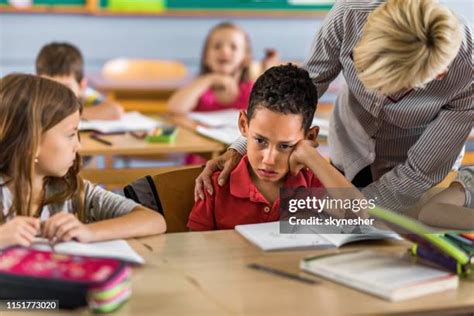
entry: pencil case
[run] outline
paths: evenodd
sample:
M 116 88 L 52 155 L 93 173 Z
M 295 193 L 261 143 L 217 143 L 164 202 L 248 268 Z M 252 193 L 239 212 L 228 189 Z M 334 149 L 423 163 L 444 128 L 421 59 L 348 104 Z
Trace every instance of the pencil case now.
M 177 130 L 176 126 L 166 126 L 164 127 L 156 128 L 147 135 L 146 134 L 145 140 L 148 142 L 169 143 L 173 143 L 175 141 L 177 134 Z
M 408 250 L 412 255 L 417 257 L 423 261 L 443 268 L 447 270 L 455 273 L 464 278 L 470 279 L 474 279 L 474 258 L 470 258 L 469 262 L 465 263 L 461 263 L 454 258 L 436 248 L 432 247 L 428 245 L 420 244 L 415 244 Z
M 60 308 L 72 309 L 88 305 L 97 312 L 111 312 L 125 302 L 131 295 L 130 286 L 131 268 L 127 263 L 111 258 L 96 258 L 81 256 L 60 254 L 23 247 L 15 246 L 0 250 L 0 300 L 46 300 L 57 301 Z

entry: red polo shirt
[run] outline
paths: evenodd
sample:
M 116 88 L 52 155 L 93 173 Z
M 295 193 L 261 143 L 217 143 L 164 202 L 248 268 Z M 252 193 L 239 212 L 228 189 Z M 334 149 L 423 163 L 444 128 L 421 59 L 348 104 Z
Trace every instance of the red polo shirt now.
M 279 217 L 280 199 L 279 198 L 271 205 L 259 191 L 252 181 L 248 169 L 248 159 L 245 155 L 231 174 L 228 182 L 222 187 L 218 185 L 218 178 L 220 172 L 213 173 L 212 180 L 214 189 L 214 193 L 211 197 L 206 191 L 206 198 L 195 203 L 188 220 L 187 227 L 194 231 L 198 231 L 222 229 L 234 229 L 235 225 L 249 224 L 278 221 Z M 311 171 L 305 168 L 295 176 L 289 173 L 284 185 L 285 188 L 312 187 L 323 187 L 321 183 Z

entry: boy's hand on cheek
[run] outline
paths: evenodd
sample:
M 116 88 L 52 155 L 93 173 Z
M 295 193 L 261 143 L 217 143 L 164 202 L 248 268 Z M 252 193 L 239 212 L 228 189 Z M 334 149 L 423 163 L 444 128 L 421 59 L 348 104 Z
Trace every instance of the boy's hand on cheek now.
M 11 220 L 0 226 L 0 248 L 12 245 L 18 245 L 26 247 L 30 246 L 38 232 L 40 228 L 40 224 L 39 219 L 31 217 L 17 216 Z
M 93 241 L 94 237 L 93 231 L 86 225 L 79 221 L 76 216 L 70 213 L 61 212 L 54 215 L 49 219 L 45 222 L 43 230 L 43 236 L 49 240 L 62 241 L 69 241 L 74 240 L 87 243 Z
M 294 175 L 298 174 L 302 169 L 308 165 L 308 160 L 316 153 L 315 148 L 319 144 L 315 141 L 311 140 L 300 140 L 295 146 L 295 147 L 290 155 L 289 162 L 289 166 L 290 172 Z

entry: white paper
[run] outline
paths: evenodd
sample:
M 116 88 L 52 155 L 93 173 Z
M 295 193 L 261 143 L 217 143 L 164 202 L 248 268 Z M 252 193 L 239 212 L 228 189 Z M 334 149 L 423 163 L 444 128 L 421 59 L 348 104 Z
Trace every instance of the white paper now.
M 343 284 L 381 297 L 393 301 L 399 301 L 407 299 L 458 287 L 458 279 L 456 275 L 450 272 L 414 263 L 409 260 L 393 255 L 366 250 L 364 251 L 352 252 L 317 258 L 317 257 L 301 260 L 300 265 L 301 269 Z
M 239 129 L 235 127 L 207 128 L 208 127 L 199 126 L 196 128 L 196 132 L 200 134 L 213 139 L 221 142 L 225 144 L 231 144 L 240 136 L 241 136 Z
M 189 118 L 208 127 L 233 127 L 238 128 L 238 124 L 239 110 L 231 109 L 226 110 L 207 112 L 193 112 L 188 114 Z
M 75 241 L 58 243 L 54 245 L 54 251 L 58 253 L 94 257 L 100 257 L 113 258 L 139 264 L 144 264 L 145 260 L 133 250 L 125 240 L 114 240 L 110 241 L 90 243 L 80 243 Z M 33 243 L 32 247 L 39 250 L 48 251 L 52 251 L 52 247 L 49 245 L 49 241 L 43 238 L 39 238 Z
M 305 248 L 323 248 L 334 247 L 334 245 L 319 235 L 314 233 L 308 234 L 280 234 L 280 222 L 271 222 L 267 223 L 242 225 L 235 226 L 235 230 L 248 240 L 260 248 L 265 251 L 272 250 L 279 250 Z
M 126 112 L 120 120 L 93 120 L 81 121 L 79 128 L 81 130 L 92 130 L 103 133 L 127 132 L 134 131 L 146 130 L 150 130 L 159 126 L 160 124 L 159 122 L 138 112 Z
M 402 239 L 399 235 L 390 231 L 386 231 L 367 226 L 363 233 L 353 234 L 342 233 L 340 234 L 325 234 L 321 232 L 333 231 L 333 229 L 326 226 L 292 226 L 299 231 L 293 234 L 284 234 L 280 233 L 280 221 L 275 222 L 263 223 L 258 224 L 238 225 L 234 229 L 251 242 L 263 250 L 277 250 L 307 248 L 318 248 L 339 247 L 347 243 L 352 242 L 366 240 L 389 239 Z M 290 227 L 287 222 L 285 222 L 286 227 Z

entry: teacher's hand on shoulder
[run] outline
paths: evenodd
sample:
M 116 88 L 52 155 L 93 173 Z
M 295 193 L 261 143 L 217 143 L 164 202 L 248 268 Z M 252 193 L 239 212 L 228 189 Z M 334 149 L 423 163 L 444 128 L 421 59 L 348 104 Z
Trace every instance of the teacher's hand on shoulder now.
M 219 176 L 218 182 L 220 186 L 225 184 L 232 170 L 235 168 L 242 158 L 242 155 L 233 149 L 228 149 L 225 153 L 218 157 L 208 161 L 204 169 L 201 174 L 197 177 L 194 193 L 195 201 L 202 200 L 205 198 L 204 189 L 211 195 L 213 194 L 214 190 L 212 184 L 211 177 L 214 172 L 222 170 L 221 174 Z

